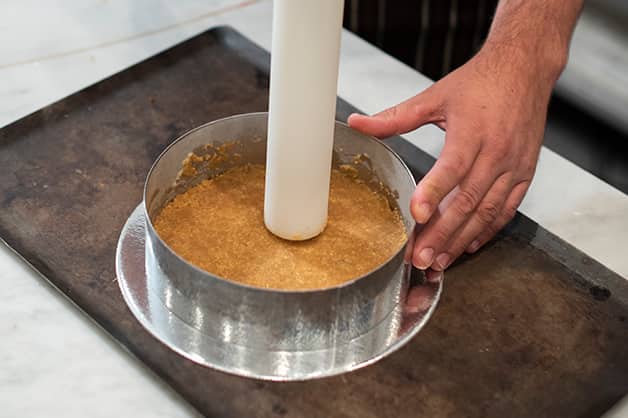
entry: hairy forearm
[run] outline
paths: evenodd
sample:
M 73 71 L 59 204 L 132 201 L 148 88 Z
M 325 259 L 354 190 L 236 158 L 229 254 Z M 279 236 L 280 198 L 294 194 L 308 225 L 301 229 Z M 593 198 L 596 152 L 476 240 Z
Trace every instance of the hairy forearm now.
M 570 40 L 577 20 L 583 5 L 583 0 L 500 0 L 486 43 L 483 48 L 492 51 L 504 51 L 507 56 L 514 54 L 523 60 L 532 61 L 538 65 L 532 66 L 551 83 L 555 82 L 565 66 L 567 60 Z

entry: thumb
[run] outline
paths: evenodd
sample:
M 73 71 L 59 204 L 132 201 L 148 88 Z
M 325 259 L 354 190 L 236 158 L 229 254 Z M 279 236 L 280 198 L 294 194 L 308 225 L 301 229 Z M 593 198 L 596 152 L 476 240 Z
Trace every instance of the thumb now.
M 431 87 L 421 93 L 397 105 L 371 116 L 360 115 L 355 113 L 349 116 L 348 121 L 349 126 L 365 134 L 374 136 L 380 138 L 385 138 L 393 135 L 405 133 L 413 130 L 423 125 L 442 120 L 440 103 L 436 99 Z

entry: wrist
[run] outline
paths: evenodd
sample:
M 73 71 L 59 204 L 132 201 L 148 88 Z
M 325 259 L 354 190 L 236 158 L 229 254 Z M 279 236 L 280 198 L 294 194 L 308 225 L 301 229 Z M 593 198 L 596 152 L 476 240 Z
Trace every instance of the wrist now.
M 531 76 L 547 82 L 553 87 L 567 64 L 569 45 L 569 38 L 565 39 L 557 30 L 547 27 L 543 31 L 535 32 L 530 30 L 507 31 L 502 28 L 493 27 L 485 43 L 481 48 L 480 53 L 497 57 L 501 56 L 504 60 L 509 61 L 521 71 L 528 72 Z
M 490 62 L 490 67 L 497 71 L 509 73 L 520 79 L 528 81 L 550 92 L 564 69 L 568 56 L 568 46 L 562 46 L 557 42 L 534 42 L 533 40 L 520 35 L 513 39 L 501 39 L 494 35 L 489 37 L 478 53 L 478 57 L 485 61 Z

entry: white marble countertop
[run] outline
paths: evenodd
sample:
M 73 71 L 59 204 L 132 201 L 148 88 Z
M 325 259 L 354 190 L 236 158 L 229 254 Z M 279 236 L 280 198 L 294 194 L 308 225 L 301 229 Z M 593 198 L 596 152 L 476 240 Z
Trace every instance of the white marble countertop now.
M 0 127 L 7 124 L 211 27 L 228 23 L 266 49 L 270 49 L 271 0 L 182 0 L 175 3 L 162 0 L 64 0 L 51 3 L 32 0 L 4 0 L 0 27 Z M 0 307 L 0 400 L 3 416 L 77 416 L 104 417 L 115 416 L 156 417 L 194 416 L 195 412 L 139 362 L 122 349 L 104 332 L 9 250 L 0 244 L 0 294 L 4 302 Z M 521 208 L 524 213 L 546 228 L 624 277 L 628 277 L 628 258 L 624 254 L 628 244 L 628 197 L 549 150 L 543 149 L 535 182 Z M 371 113 L 398 102 L 428 86 L 429 80 L 351 34 L 344 32 L 339 85 L 339 95 L 365 112 Z M 443 135 L 436 127 L 426 127 L 406 136 L 415 145 L 436 156 L 442 144 Z

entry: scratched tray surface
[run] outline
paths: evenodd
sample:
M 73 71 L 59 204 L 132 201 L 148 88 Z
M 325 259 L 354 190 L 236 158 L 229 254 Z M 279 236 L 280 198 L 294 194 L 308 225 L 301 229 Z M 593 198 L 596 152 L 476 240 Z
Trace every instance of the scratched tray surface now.
M 0 236 L 66 295 L 206 416 L 218 416 L 467 417 L 576 417 L 597 416 L 628 391 L 628 283 L 521 216 L 497 240 L 476 255 L 460 261 L 448 271 L 441 304 L 423 332 L 400 351 L 376 365 L 339 377 L 300 383 L 266 383 L 231 376 L 198 366 L 170 351 L 144 331 L 125 306 L 115 281 L 114 254 L 117 238 L 125 220 L 140 200 L 144 178 L 153 160 L 176 136 L 198 125 L 227 115 L 266 110 L 268 89 L 268 55 L 231 29 L 211 30 L 0 130 Z M 433 160 L 398 137 L 390 142 L 419 176 L 428 169 Z M 338 117 L 346 117 L 352 107 L 340 101 Z

